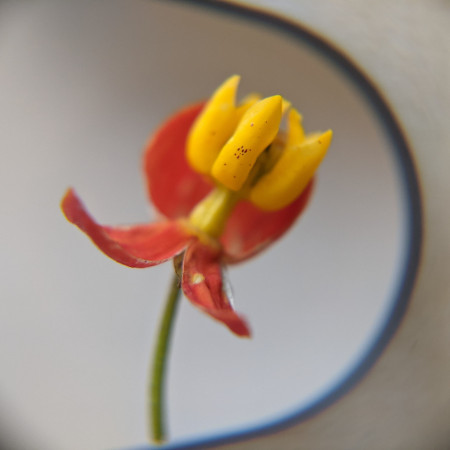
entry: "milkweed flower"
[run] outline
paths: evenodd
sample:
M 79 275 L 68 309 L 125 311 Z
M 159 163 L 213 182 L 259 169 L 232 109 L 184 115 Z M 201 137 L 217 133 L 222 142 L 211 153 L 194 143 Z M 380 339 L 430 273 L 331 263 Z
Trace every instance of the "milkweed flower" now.
M 300 113 L 279 95 L 262 99 L 253 93 L 236 104 L 239 76 L 235 75 L 226 80 L 207 101 L 189 106 L 176 113 L 157 130 L 145 149 L 143 164 L 149 198 L 164 218 L 154 223 L 125 226 L 107 226 L 98 224 L 89 213 L 73 189 L 68 190 L 62 201 L 62 210 L 67 219 L 87 234 L 97 247 L 114 260 L 129 267 L 140 268 L 153 266 L 175 258 L 183 292 L 193 304 L 240 336 L 250 336 L 250 331 L 246 320 L 234 310 L 223 268 L 227 264 L 235 264 L 256 255 L 285 233 L 304 209 L 311 195 L 314 173 L 325 155 L 332 139 L 332 132 L 305 134 L 302 127 Z M 286 115 L 286 131 L 280 130 L 283 115 Z
M 285 233 L 304 209 L 311 195 L 314 174 L 326 153 L 332 138 L 332 132 L 304 134 L 301 115 L 279 95 L 261 99 L 259 95 L 251 94 L 238 103 L 235 99 L 240 77 L 234 75 L 224 82 L 208 101 L 189 106 L 177 112 L 158 129 L 145 149 L 143 164 L 149 198 L 162 216 L 158 222 L 126 226 L 103 226 L 93 219 L 73 189 L 67 191 L 61 203 L 62 210 L 67 219 L 84 232 L 102 252 L 116 261 L 129 267 L 145 268 L 173 259 L 176 276 L 169 294 L 159 331 L 149 388 L 149 411 L 152 418 L 151 431 L 153 440 L 160 443 L 165 439 L 162 393 L 167 350 L 180 287 L 188 299 L 198 308 L 227 327 L 238 336 L 249 337 L 250 330 L 246 320 L 234 310 L 224 270 L 225 265 L 239 263 L 256 255 Z M 287 123 L 285 132 L 280 125 L 284 115 Z

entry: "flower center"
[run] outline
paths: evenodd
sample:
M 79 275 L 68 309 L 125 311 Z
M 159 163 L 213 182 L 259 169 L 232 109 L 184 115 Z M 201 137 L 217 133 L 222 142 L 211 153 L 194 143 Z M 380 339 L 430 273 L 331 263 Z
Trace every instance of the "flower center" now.
M 241 198 L 241 192 L 232 191 L 224 186 L 218 186 L 211 191 L 209 195 L 196 205 L 189 217 L 189 224 L 204 233 L 213 238 L 218 238 L 223 232 L 226 222 L 235 206 Z
M 252 95 L 236 106 L 235 96 L 239 81 L 239 76 L 232 76 L 219 87 L 209 100 L 193 125 L 188 137 L 186 155 L 188 162 L 193 169 L 209 178 L 217 186 L 210 195 L 197 206 L 192 213 L 189 222 L 212 237 L 220 236 L 226 221 L 238 200 L 244 198 L 262 210 L 273 211 L 282 209 L 299 197 L 310 181 L 326 153 L 332 138 L 331 129 L 325 132 L 305 135 L 302 125 L 302 117 L 288 102 L 278 95 L 261 99 L 256 95 Z M 286 132 L 280 131 L 280 125 L 283 114 L 288 111 Z

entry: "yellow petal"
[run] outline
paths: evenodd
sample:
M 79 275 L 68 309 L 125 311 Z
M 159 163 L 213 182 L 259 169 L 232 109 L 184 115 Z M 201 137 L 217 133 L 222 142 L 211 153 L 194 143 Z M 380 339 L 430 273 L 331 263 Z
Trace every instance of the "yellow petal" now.
M 284 98 L 282 98 L 282 115 L 283 115 L 288 111 L 291 106 L 291 102 L 287 100 Z
M 239 75 L 233 75 L 224 82 L 214 93 L 195 122 L 191 129 L 187 142 L 187 158 L 189 163 L 194 170 L 204 174 L 209 174 L 212 166 L 216 158 L 224 144 L 229 139 L 236 127 L 240 117 L 237 113 L 235 104 L 236 94 L 240 79 Z
M 260 95 L 255 93 L 251 93 L 251 94 L 246 95 L 242 100 L 237 108 L 236 113 L 237 111 L 238 120 L 240 120 L 243 116 L 246 111 L 258 101 L 262 98 L 261 97 Z
M 235 132 L 223 147 L 212 168 L 212 174 L 214 178 L 230 189 L 236 191 L 242 187 L 258 157 L 264 150 L 274 139 L 278 131 L 281 120 L 282 110 L 282 97 L 278 95 L 260 100 L 247 110 L 238 125 Z
M 250 192 L 249 197 L 250 201 L 259 207 L 264 210 L 278 210 L 292 203 L 302 192 L 313 176 L 325 155 L 332 139 L 332 131 L 329 130 L 324 133 L 320 134 L 315 133 L 306 137 L 300 145 L 286 147 L 280 158 L 272 170 L 267 174 L 260 178 Z
M 304 130 L 301 123 L 302 121 L 302 117 L 300 113 L 295 109 L 290 109 L 288 117 L 288 128 L 287 132 L 286 149 L 300 144 L 305 138 Z

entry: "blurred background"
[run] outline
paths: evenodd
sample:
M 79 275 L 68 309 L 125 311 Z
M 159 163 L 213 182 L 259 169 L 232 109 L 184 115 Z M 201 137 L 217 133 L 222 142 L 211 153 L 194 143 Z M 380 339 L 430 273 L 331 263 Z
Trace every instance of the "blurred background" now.
M 395 304 L 408 253 L 407 192 L 401 174 L 403 169 L 385 124 L 358 86 L 316 48 L 264 24 L 194 2 L 132 1 L 59 3 L 50 1 L 19 1 L 0 2 L 0 188 L 1 222 L 0 421 L 1 437 L 9 448 L 56 449 L 130 448 L 145 443 L 145 390 L 148 361 L 171 270 L 170 264 L 142 271 L 128 269 L 110 261 L 63 218 L 58 206 L 66 187 L 74 186 L 99 222 L 110 224 L 147 222 L 156 216 L 147 201 L 140 164 L 142 149 L 153 129 L 180 106 L 206 97 L 231 73 L 242 74 L 241 96 L 250 91 L 285 95 L 304 114 L 307 131 L 332 127 L 336 137 L 329 158 L 323 166 L 312 206 L 288 236 L 258 259 L 229 270 L 239 310 L 248 317 L 256 336 L 249 342 L 239 340 L 182 301 L 173 342 L 168 384 L 169 424 L 174 442 L 240 432 L 291 417 L 330 393 L 357 368 L 379 339 Z M 233 448 L 339 448 L 446 449 L 450 443 L 448 424 L 450 419 L 449 296 L 450 231 L 449 192 L 449 33 L 450 4 L 446 1 L 280 1 L 259 1 L 238 3 L 267 10 L 300 22 L 341 49 L 376 85 L 397 116 L 405 133 L 418 171 L 423 198 L 426 239 L 418 282 L 402 326 L 378 363 L 353 391 L 312 419 L 271 436 L 233 444 Z

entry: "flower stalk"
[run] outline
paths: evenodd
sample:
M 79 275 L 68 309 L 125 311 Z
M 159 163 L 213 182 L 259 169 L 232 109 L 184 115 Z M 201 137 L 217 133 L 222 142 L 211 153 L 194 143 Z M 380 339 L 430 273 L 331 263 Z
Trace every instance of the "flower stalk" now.
M 174 273 L 168 294 L 165 307 L 161 321 L 154 354 L 150 371 L 148 390 L 148 416 L 149 420 L 148 429 L 149 439 L 159 444 L 163 443 L 166 439 L 165 413 L 164 388 L 165 376 L 167 365 L 167 360 L 174 321 L 180 296 L 180 284 L 179 277 Z

